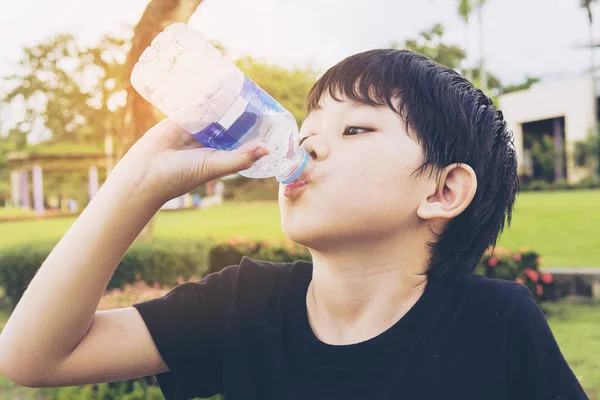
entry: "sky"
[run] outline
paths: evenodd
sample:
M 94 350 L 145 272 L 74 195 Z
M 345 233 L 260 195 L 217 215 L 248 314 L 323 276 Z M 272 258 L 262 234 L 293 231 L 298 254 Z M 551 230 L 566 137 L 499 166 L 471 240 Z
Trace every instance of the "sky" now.
M 189 22 L 192 27 L 201 31 L 211 39 L 224 45 L 233 57 L 250 55 L 266 62 L 292 67 L 313 67 L 322 72 L 348 55 L 374 48 L 389 47 L 392 42 L 401 43 L 440 22 L 446 29 L 444 42 L 465 46 L 467 35 L 470 43 L 468 64 L 475 65 L 479 57 L 479 42 L 483 40 L 487 69 L 500 78 L 504 84 L 521 82 L 528 76 L 540 77 L 547 81 L 565 79 L 582 73 L 590 64 L 590 50 L 574 48 L 589 41 L 589 26 L 586 12 L 579 7 L 580 0 L 488 0 L 483 13 L 483 36 L 479 34 L 476 18 L 472 21 L 469 31 L 457 14 L 457 0 L 204 0 Z M 0 0 L 0 76 L 6 76 L 14 70 L 25 46 L 33 45 L 60 33 L 70 32 L 87 44 L 92 44 L 105 34 L 119 34 L 136 25 L 149 0 Z M 594 38 L 600 37 L 599 26 L 595 25 Z M 8 113 L 17 118 L 14 111 L 5 109 L 3 114 Z M 600 18 L 600 5 L 596 5 L 594 10 Z
M 391 42 L 402 42 L 439 21 L 447 28 L 446 41 L 465 45 L 466 29 L 456 12 L 456 0 L 205 0 L 190 20 L 190 25 L 223 44 L 235 55 L 251 55 L 270 62 L 292 67 L 310 65 L 323 70 L 349 55 L 369 49 L 389 46 Z M 484 12 L 484 40 L 486 60 L 489 69 L 507 83 L 520 81 L 529 75 L 553 78 L 581 73 L 589 64 L 588 50 L 576 49 L 572 45 L 588 41 L 589 35 L 586 12 L 578 7 L 579 0 L 488 0 Z M 21 54 L 23 46 L 34 44 L 57 33 L 70 32 L 91 44 L 103 34 L 117 32 L 137 23 L 149 0 L 0 0 L 0 75 L 10 74 Z M 470 30 L 471 62 L 476 62 L 479 46 L 478 28 L 475 19 Z M 600 17 L 600 6 L 594 9 Z

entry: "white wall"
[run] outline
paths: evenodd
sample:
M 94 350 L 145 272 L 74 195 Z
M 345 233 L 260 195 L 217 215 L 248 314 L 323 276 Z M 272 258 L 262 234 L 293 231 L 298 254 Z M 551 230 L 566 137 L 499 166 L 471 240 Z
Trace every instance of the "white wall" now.
M 503 113 L 509 129 L 514 133 L 518 160 L 523 160 L 523 138 L 522 123 L 564 116 L 565 120 L 565 148 L 567 152 L 567 181 L 575 182 L 590 174 L 589 170 L 575 166 L 572 155 L 574 142 L 585 139 L 594 124 L 592 78 L 588 74 L 581 77 L 567 81 L 555 83 L 539 84 L 534 85 L 530 89 L 501 96 L 499 100 L 499 106 Z

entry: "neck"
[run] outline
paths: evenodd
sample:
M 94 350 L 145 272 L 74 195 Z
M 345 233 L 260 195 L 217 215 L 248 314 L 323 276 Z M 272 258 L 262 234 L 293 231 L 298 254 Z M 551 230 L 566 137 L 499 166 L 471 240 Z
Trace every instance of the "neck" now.
M 417 234 L 412 237 L 393 238 L 383 241 L 365 242 L 348 244 L 344 249 L 311 249 L 313 260 L 313 276 L 307 295 L 307 308 L 311 325 L 317 337 L 324 342 L 332 344 L 348 344 L 360 342 L 376 336 L 391 327 L 414 305 L 421 296 L 427 283 L 427 269 L 428 253 L 423 241 L 418 242 Z

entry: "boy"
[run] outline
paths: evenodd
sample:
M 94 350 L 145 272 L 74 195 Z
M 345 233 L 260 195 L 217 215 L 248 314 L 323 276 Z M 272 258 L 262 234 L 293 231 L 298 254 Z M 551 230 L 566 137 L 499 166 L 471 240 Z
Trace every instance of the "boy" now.
M 230 153 L 201 148 L 192 137 L 168 119 L 153 127 L 124 157 L 98 194 L 44 263 L 12 315 L 0 337 L 1 373 L 24 386 L 65 386 L 127 379 L 156 374 L 165 398 L 178 400 L 224 394 L 227 399 L 563 399 L 587 398 L 562 355 L 541 312 L 524 286 L 470 274 L 487 247 L 494 244 L 510 215 L 518 188 L 516 158 L 511 135 L 491 101 L 462 77 L 418 54 L 399 50 L 375 50 L 351 56 L 328 71 L 315 85 L 308 97 L 308 116 L 301 130 L 301 144 L 311 154 L 313 171 L 305 185 L 292 190 L 281 188 L 279 198 L 283 230 L 290 239 L 311 249 L 313 263 L 275 264 L 244 259 L 239 266 L 231 266 L 200 281 L 181 284 L 164 297 L 117 310 L 98 312 L 94 311 L 120 258 L 152 215 L 167 201 L 208 181 L 249 167 L 267 152 L 254 142 Z

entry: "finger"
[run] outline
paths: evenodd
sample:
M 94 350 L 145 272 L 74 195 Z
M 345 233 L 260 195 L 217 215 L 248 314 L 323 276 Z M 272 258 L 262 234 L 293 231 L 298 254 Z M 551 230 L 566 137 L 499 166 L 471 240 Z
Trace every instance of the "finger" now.
M 211 176 L 222 176 L 232 174 L 252 167 L 256 161 L 269 154 L 269 149 L 263 144 L 256 142 L 250 142 L 235 150 L 230 151 L 220 150 L 215 151 L 206 156 L 204 166 L 206 175 Z

